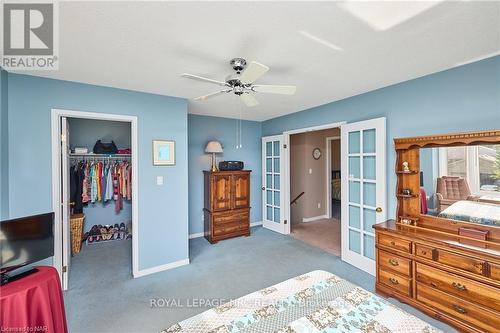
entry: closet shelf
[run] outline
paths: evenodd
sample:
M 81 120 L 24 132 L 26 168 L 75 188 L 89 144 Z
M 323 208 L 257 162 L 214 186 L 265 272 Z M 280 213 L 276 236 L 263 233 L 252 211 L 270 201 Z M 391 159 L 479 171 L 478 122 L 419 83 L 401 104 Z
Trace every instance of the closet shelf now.
M 69 156 L 72 157 L 95 157 L 116 158 L 124 158 L 131 157 L 131 154 L 82 154 L 70 153 Z

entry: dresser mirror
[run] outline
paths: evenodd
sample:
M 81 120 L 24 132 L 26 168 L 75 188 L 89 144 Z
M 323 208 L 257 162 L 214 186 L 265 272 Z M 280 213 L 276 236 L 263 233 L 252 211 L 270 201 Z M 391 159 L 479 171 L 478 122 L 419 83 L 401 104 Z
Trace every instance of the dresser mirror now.
M 401 225 L 408 225 L 416 228 L 448 233 L 460 236 L 460 241 L 475 239 L 480 240 L 473 245 L 489 246 L 500 244 L 500 130 L 489 131 L 436 135 L 395 139 L 397 183 L 396 187 L 397 209 L 396 222 Z
M 496 227 L 500 227 L 500 144 L 473 144 L 469 145 L 448 146 L 425 148 L 421 148 L 419 154 L 420 165 L 419 172 L 421 214 L 458 221 Z

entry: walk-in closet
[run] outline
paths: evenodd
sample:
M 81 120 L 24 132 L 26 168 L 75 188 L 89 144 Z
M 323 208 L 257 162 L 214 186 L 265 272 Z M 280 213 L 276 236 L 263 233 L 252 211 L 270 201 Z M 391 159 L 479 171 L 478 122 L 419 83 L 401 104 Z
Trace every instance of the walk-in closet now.
M 131 122 L 126 122 L 78 118 L 66 118 L 67 138 L 66 148 L 68 152 L 67 159 L 62 163 L 67 163 L 67 167 L 61 168 L 67 173 L 68 181 L 61 183 L 69 185 L 69 217 L 71 257 L 71 269 L 69 273 L 68 288 L 78 287 L 89 288 L 93 283 L 92 275 L 107 270 L 112 270 L 112 276 L 123 279 L 131 278 L 132 264 L 132 175 L 133 171 L 131 159 L 133 152 L 131 148 Z

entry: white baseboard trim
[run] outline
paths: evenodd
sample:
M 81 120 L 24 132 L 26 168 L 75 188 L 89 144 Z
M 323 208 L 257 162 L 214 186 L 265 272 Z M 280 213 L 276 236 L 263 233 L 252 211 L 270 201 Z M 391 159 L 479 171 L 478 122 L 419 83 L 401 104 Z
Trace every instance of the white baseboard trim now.
M 189 258 L 186 259 L 177 261 L 166 264 L 153 267 L 141 270 L 137 271 L 139 272 L 134 273 L 134 278 L 138 278 L 141 277 L 155 273 L 171 269 L 190 264 Z
M 189 235 L 189 239 L 200 238 L 200 237 L 204 237 L 204 233 L 202 232 L 198 233 L 194 233 Z M 264 223 L 261 221 L 256 221 L 258 222 L 254 222 L 250 223 L 250 227 L 260 226 Z
M 199 232 L 201 233 L 197 233 L 191 234 L 189 235 L 189 239 L 199 238 L 200 237 L 204 237 L 204 232 Z
M 310 222 L 318 220 L 330 218 L 329 217 L 328 215 L 320 215 L 322 216 L 318 216 L 306 218 L 302 218 L 302 222 Z
M 256 221 L 258 222 L 254 222 L 250 223 L 250 227 L 260 226 L 264 223 L 261 221 Z

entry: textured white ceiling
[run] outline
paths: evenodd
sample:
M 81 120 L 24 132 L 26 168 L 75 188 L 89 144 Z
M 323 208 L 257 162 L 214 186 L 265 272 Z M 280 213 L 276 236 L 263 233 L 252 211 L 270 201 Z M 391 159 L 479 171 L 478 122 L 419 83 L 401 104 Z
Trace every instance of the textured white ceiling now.
M 297 93 L 293 96 L 255 94 L 261 104 L 253 108 L 244 107 L 234 95 L 224 95 L 207 101 L 189 102 L 189 113 L 248 119 L 253 120 L 264 120 L 305 109 L 446 69 L 468 62 L 500 53 L 500 2 L 367 2 L 361 3 L 317 2 L 60 2 L 60 67 L 58 72 L 35 72 L 30 74 L 60 79 L 188 98 L 216 91 L 219 87 L 179 77 L 185 72 L 222 80 L 233 71 L 228 64 L 230 58 L 239 57 L 258 61 L 270 67 L 270 71 L 256 83 L 265 84 L 289 84 L 298 86 Z

